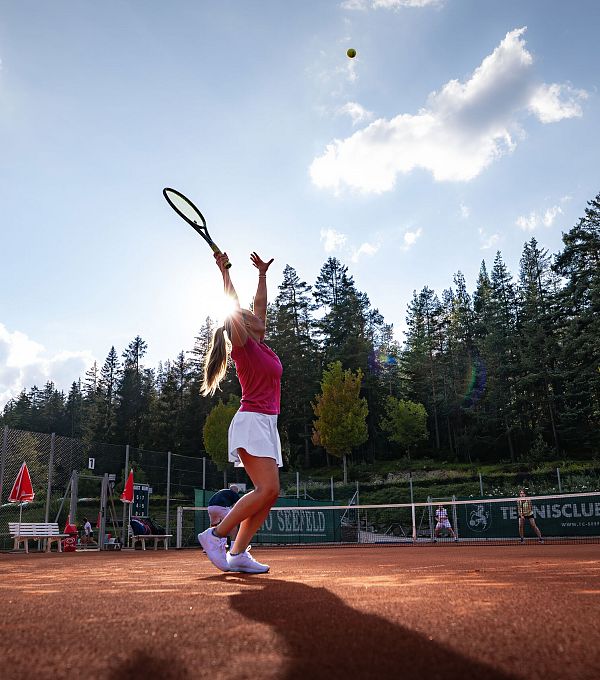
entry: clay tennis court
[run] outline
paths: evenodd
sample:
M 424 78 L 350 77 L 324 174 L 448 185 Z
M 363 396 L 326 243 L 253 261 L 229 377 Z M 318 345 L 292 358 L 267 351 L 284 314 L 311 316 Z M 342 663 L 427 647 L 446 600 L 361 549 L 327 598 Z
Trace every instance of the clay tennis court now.
M 480 546 L 445 546 L 366 548 L 255 548 L 255 557 L 272 565 L 270 575 L 224 574 L 215 570 L 200 550 L 141 551 L 0 555 L 0 676 L 5 680 L 20 678 L 283 678 L 437 678 L 441 679 L 562 678 L 591 680 L 600 677 L 600 544 Z

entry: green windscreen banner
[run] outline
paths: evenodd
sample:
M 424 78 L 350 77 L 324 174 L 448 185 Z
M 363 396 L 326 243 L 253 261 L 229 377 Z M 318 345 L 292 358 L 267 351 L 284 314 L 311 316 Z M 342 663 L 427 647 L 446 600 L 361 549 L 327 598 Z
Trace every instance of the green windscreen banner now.
M 325 503 L 317 501 L 295 498 L 279 498 L 275 505 L 286 510 L 271 511 L 263 524 L 253 539 L 253 543 L 264 544 L 312 543 L 337 542 L 342 540 L 341 520 L 344 510 L 325 510 L 319 508 Z M 195 507 L 207 507 L 210 498 L 216 491 L 195 489 Z M 195 516 L 195 526 L 198 534 L 209 526 L 207 512 L 196 511 Z
M 344 509 L 334 510 L 321 509 L 323 502 L 313 501 L 302 499 L 291 499 L 279 498 L 275 506 L 286 510 L 271 511 L 264 523 L 257 533 L 258 543 L 312 543 L 335 542 L 341 541 L 341 519 Z M 301 505 L 303 509 L 296 509 Z
M 600 535 L 600 496 L 590 496 L 576 495 L 571 498 L 561 497 L 539 500 L 530 496 L 534 520 L 544 537 L 580 537 Z M 493 502 L 476 501 L 471 503 L 457 505 L 456 509 L 459 538 L 514 538 L 519 536 L 519 526 L 517 501 Z M 524 537 L 536 537 L 529 519 L 524 519 Z

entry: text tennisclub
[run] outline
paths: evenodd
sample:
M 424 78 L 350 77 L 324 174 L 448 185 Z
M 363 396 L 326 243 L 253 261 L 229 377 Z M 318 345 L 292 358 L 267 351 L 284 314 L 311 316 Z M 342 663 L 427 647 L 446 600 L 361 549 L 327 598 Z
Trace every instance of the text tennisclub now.
M 533 514 L 535 518 L 547 519 L 570 518 L 568 519 L 577 518 L 600 517 L 600 502 L 582 502 L 578 503 L 552 503 L 546 504 L 532 503 L 533 507 Z M 499 506 L 504 520 L 514 520 L 518 519 L 518 512 L 516 506 Z

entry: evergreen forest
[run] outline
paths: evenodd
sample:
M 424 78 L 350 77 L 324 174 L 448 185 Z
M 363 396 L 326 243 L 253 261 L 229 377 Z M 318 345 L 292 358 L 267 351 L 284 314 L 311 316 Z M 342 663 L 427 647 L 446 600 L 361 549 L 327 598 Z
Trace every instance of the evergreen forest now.
M 576 225 L 563 234 L 561 252 L 550 254 L 534 237 L 524 244 L 518 272 L 510 272 L 499 251 L 492 262 L 482 262 L 474 289 L 470 291 L 459 269 L 446 289 L 437 292 L 428 287 L 415 291 L 406 308 L 406 337 L 401 344 L 365 291 L 359 291 L 347 266 L 333 256 L 324 263 L 314 284 L 305 282 L 291 264 L 285 266 L 278 290 L 271 289 L 266 342 L 280 355 L 284 368 L 279 426 L 287 466 L 308 469 L 331 462 L 314 434 L 315 406 L 324 373 L 334 362 L 362 377 L 359 396 L 366 401 L 366 439 L 349 454 L 355 463 L 400 458 L 406 453 L 383 426 L 389 396 L 425 408 L 427 436 L 413 449 L 412 456 L 459 462 L 532 462 L 556 457 L 577 459 L 594 458 L 600 449 L 600 197 L 598 193 Z M 65 394 L 51 382 L 25 390 L 5 405 L 0 423 L 11 428 L 58 434 L 91 442 L 129 444 L 138 448 L 201 456 L 204 450 L 203 427 L 207 416 L 220 400 L 225 403 L 240 390 L 232 368 L 214 398 L 200 397 L 203 361 L 215 324 L 207 318 L 190 348 L 152 368 L 146 365 L 147 342 L 136 336 L 123 351 L 111 346 L 102 366 L 94 364 Z

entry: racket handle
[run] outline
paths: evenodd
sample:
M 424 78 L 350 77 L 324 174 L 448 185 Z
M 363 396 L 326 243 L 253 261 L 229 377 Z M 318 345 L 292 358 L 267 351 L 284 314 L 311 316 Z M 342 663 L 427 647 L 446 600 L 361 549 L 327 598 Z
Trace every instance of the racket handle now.
M 222 254 L 222 251 L 213 243 L 211 243 L 210 246 L 214 253 L 217 254 Z M 229 260 L 225 263 L 225 268 L 228 269 L 232 266 Z

